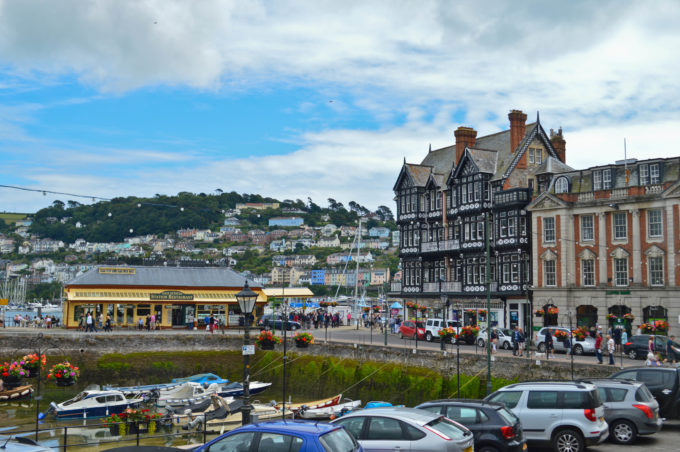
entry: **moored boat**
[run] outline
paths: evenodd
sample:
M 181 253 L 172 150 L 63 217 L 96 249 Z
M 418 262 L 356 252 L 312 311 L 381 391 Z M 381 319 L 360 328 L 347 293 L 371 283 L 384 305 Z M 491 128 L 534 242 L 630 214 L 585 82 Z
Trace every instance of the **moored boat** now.
M 242 383 L 238 382 L 233 382 L 228 384 L 219 386 L 218 394 L 222 397 L 239 397 L 243 395 L 243 387 Z M 257 381 L 252 381 L 249 385 L 249 392 L 251 396 L 256 395 L 262 392 L 268 388 L 273 384 Z
M 47 413 L 54 413 L 57 419 L 81 418 L 86 417 L 102 417 L 114 414 L 119 414 L 128 408 L 137 408 L 144 400 L 140 398 L 134 399 L 128 399 L 121 391 L 113 390 L 85 390 L 69 400 L 58 404 L 54 402 L 50 403 L 50 408 Z
M 23 386 L 19 386 L 11 389 L 7 389 L 0 391 L 0 402 L 15 400 L 19 400 L 21 399 L 30 397 L 33 393 L 33 389 L 32 385 L 25 385 Z
M 305 419 L 333 419 L 358 408 L 362 405 L 360 400 L 355 401 L 349 400 L 332 406 L 310 409 L 303 407 L 299 410 L 298 417 Z

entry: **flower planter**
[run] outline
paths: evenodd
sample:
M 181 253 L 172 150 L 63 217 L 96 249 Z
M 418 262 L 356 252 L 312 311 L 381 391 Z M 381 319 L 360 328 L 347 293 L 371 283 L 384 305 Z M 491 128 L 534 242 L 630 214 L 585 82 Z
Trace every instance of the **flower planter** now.
M 74 384 L 75 384 L 75 380 L 71 377 L 61 377 L 63 378 L 59 378 L 55 379 L 57 386 L 63 386 L 61 387 L 70 386 Z
M 9 375 L 11 376 L 3 377 L 3 381 L 4 387 L 7 389 L 12 389 L 17 387 L 21 385 L 21 379 L 17 377 L 13 376 Z
M 274 343 L 263 343 L 259 344 L 259 346 L 262 350 L 274 350 Z
M 296 341 L 295 344 L 297 348 L 307 348 L 309 345 L 309 343 L 300 341 Z
M 135 435 L 138 433 L 143 434 L 148 433 L 149 429 L 148 423 L 135 423 L 132 422 L 128 423 L 124 423 L 125 427 L 125 434 L 131 434 Z M 111 436 L 120 436 L 120 427 L 118 423 L 114 423 L 109 425 L 109 432 Z
M 30 368 L 32 367 L 24 367 L 24 368 L 28 373 L 29 374 L 24 377 L 26 378 L 36 378 L 38 375 L 38 367 Z

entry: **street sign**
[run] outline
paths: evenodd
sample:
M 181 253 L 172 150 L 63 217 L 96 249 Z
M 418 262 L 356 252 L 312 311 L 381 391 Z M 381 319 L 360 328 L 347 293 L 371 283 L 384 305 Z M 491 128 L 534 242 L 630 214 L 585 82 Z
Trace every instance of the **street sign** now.
M 245 355 L 254 355 L 255 353 L 255 345 L 243 345 L 242 348 L 242 354 Z
M 5 298 L 1 299 L 0 300 L 0 305 L 8 305 L 9 301 L 9 299 Z

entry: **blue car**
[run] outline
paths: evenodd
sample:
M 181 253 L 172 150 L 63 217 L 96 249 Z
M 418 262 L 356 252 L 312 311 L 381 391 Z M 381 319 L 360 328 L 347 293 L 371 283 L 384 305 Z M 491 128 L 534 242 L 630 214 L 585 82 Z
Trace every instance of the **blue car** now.
M 336 452 L 363 452 L 362 448 L 350 433 L 342 426 L 315 422 L 292 420 L 280 420 L 274 421 L 250 424 L 231 431 L 193 450 L 203 452 Z
M 182 383 L 191 382 L 198 383 L 206 387 L 213 383 L 216 383 L 220 385 L 228 383 L 229 381 L 211 373 L 202 373 L 183 378 L 176 378 L 172 380 L 172 383 Z

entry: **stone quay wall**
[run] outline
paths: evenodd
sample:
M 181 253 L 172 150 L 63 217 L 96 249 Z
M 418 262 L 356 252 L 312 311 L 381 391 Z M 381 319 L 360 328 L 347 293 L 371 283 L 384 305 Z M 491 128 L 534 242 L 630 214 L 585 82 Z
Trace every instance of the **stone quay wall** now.
M 109 353 L 157 352 L 208 351 L 241 351 L 244 337 L 237 335 L 208 334 L 204 335 L 140 334 L 129 333 L 124 335 L 90 334 L 75 334 L 71 332 L 45 333 L 40 342 L 41 349 L 53 353 L 73 356 L 74 354 L 101 355 Z M 446 351 L 418 349 L 415 353 L 412 348 L 333 342 L 325 344 L 320 341 L 307 348 L 295 348 L 291 342 L 287 352 L 293 354 L 307 354 L 321 357 L 328 356 L 340 359 L 346 358 L 358 361 L 387 362 L 400 365 L 407 368 L 412 366 L 436 370 L 445 376 L 456 375 L 457 364 L 461 374 L 486 379 L 487 359 L 485 351 L 480 350 L 479 354 L 471 353 L 469 347 L 462 346 L 458 364 L 456 357 L 455 347 Z M 571 364 L 567 357 L 560 354 L 558 359 L 546 360 L 542 357 L 539 365 L 535 359 L 495 355 L 491 364 L 493 376 L 511 380 L 571 380 Z M 38 345 L 37 332 L 15 332 L 0 334 L 0 357 L 5 360 L 36 350 Z M 584 379 L 605 377 L 614 372 L 613 366 L 597 365 L 594 356 L 591 363 L 574 363 L 574 379 Z M 283 352 L 283 346 L 279 344 L 275 347 L 275 352 Z

